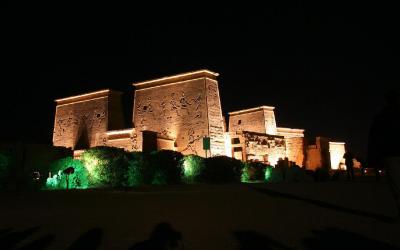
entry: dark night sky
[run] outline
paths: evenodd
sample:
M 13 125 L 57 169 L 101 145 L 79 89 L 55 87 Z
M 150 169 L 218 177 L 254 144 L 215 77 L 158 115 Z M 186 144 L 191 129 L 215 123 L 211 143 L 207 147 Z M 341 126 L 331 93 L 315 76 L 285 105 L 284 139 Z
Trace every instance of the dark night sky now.
M 142 6 L 104 6 L 101 11 L 88 6 L 69 6 L 44 3 L 40 5 L 9 5 L 1 11 L 2 33 L 1 118 L 0 140 L 22 140 L 32 142 L 51 143 L 54 112 L 54 99 L 105 88 L 111 88 L 133 93 L 132 82 L 204 68 L 220 72 L 219 83 L 224 113 L 235 110 L 263 105 L 275 106 L 278 126 L 305 128 L 308 136 L 322 135 L 345 141 L 358 153 L 365 154 L 369 124 L 373 116 L 384 104 L 383 94 L 397 85 L 400 77 L 398 73 L 398 21 L 394 6 L 307 4 L 299 2 L 258 6 L 227 5 L 221 8 L 204 4 L 182 8 L 167 8 L 154 3 L 153 9 Z

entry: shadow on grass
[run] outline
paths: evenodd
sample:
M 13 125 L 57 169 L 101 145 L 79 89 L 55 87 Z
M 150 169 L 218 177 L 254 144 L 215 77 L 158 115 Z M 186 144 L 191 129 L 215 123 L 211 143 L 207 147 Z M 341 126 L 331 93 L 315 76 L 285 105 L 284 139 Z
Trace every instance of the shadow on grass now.
M 182 238 L 182 234 L 178 231 L 172 228 L 170 224 L 163 222 L 165 223 L 160 223 L 156 225 L 151 234 L 148 240 L 134 244 L 129 250 L 166 250 L 172 250 L 183 249 Z
M 78 249 L 93 250 L 98 249 L 101 244 L 101 243 L 103 236 L 103 230 L 99 228 L 95 228 L 88 231 L 83 234 L 74 242 L 70 245 L 68 249 L 71 250 L 80 250 Z
M 39 230 L 39 227 L 32 227 L 25 230 L 18 231 L 14 231 L 11 229 L 2 229 L 1 232 L 2 230 L 0 237 L 0 249 L 4 250 L 11 249 L 15 249 L 17 246 L 17 244 L 25 240 L 30 237 Z
M 51 234 L 49 234 L 35 240 L 20 248 L 18 249 L 23 250 L 32 250 L 45 249 L 50 246 L 53 241 L 55 238 L 55 236 Z
M 310 238 L 303 239 L 303 244 L 307 250 L 317 250 L 322 249 L 326 250 L 341 249 L 351 249 L 374 250 L 399 250 L 400 248 L 394 246 L 387 243 L 382 242 L 374 240 L 358 234 L 337 229 L 333 228 L 328 228 L 324 230 L 316 230 L 312 231 L 315 236 Z
M 373 213 L 355 209 L 343 207 L 338 205 L 318 200 L 314 200 L 309 198 L 306 198 L 287 193 L 280 192 L 268 189 L 251 186 L 248 186 L 252 189 L 260 193 L 268 195 L 274 197 L 288 199 L 301 201 L 309 203 L 313 205 L 342 212 L 374 219 L 387 223 L 396 223 L 396 218 L 391 217 L 384 215 Z
M 252 231 L 237 231 L 233 233 L 233 234 L 238 242 L 239 246 L 238 250 L 251 250 L 255 249 L 272 250 L 286 250 L 293 249 L 279 242 L 259 233 Z

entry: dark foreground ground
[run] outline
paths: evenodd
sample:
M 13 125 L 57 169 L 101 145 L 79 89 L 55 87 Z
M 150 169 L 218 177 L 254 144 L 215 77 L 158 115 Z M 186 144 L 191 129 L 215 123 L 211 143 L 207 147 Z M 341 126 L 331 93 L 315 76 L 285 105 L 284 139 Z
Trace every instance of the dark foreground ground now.
M 157 187 L 145 188 L 129 191 L 86 190 L 65 192 L 51 192 L 0 194 L 0 249 L 20 247 L 24 249 L 122 249 L 153 249 L 148 246 L 162 245 L 167 241 L 174 243 L 181 249 L 377 249 L 398 249 L 400 245 L 400 221 L 392 219 L 397 215 L 394 204 L 385 182 L 375 182 L 371 180 L 354 182 L 299 183 L 232 185 L 204 185 Z

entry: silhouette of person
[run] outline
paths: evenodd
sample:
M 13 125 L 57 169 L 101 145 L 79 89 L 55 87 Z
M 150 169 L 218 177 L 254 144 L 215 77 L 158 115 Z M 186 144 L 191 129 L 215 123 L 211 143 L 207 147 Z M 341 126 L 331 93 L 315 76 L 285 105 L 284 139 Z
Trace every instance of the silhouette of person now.
M 354 156 L 350 151 L 346 150 L 345 155 L 344 153 L 343 157 L 345 160 L 346 169 L 347 173 L 347 177 L 348 179 L 353 181 L 355 179 L 354 176 L 354 164 L 353 162 Z
M 163 222 L 156 225 L 151 234 L 150 238 L 146 241 L 140 242 L 131 247 L 130 250 L 164 250 L 183 249 L 182 240 L 182 234 L 171 227 L 172 226 L 168 223 Z
M 399 90 L 392 90 L 385 95 L 386 105 L 374 118 L 371 125 L 368 141 L 368 162 L 369 166 L 373 166 L 376 170 L 384 168 L 386 172 L 387 179 L 389 184 L 399 212 L 400 214 L 400 148 L 399 144 L 400 140 L 400 135 L 399 131 L 400 125 L 400 111 Z

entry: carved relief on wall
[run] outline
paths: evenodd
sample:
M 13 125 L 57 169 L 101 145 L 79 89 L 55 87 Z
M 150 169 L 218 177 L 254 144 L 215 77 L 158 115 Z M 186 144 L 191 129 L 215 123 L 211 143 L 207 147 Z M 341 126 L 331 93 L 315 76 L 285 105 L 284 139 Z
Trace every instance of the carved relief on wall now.
M 87 137 L 86 141 L 91 145 L 96 145 L 96 133 L 106 131 L 107 122 L 106 99 L 101 100 L 93 100 L 85 102 L 62 106 L 58 106 L 55 119 L 55 126 L 53 136 L 53 144 L 59 146 L 72 147 L 74 148 L 80 139 L 79 137 L 83 136 Z
M 141 150 L 141 148 L 139 144 L 138 138 L 138 134 L 136 133 L 132 133 L 131 137 L 130 135 L 131 145 L 131 150 L 133 151 L 137 151 Z
M 259 134 L 251 133 L 247 133 L 243 133 L 243 134 L 246 151 L 247 155 L 255 159 L 261 159 L 265 156 L 268 156 L 268 160 L 271 164 L 275 165 L 279 158 L 286 158 L 286 151 L 285 142 L 284 138 L 268 135 Z
M 207 80 L 207 106 L 208 116 L 209 130 L 211 153 L 212 156 L 219 155 L 225 155 L 224 131 L 224 124 L 222 115 L 222 111 L 220 105 L 220 101 L 218 87 L 217 81 Z
M 187 132 L 187 138 L 188 140 L 186 146 L 182 151 L 182 153 L 185 153 L 198 155 L 198 147 L 196 147 L 196 143 L 200 141 L 202 138 L 198 133 L 197 136 L 193 128 L 190 128 Z
M 201 148 L 201 143 L 196 143 L 197 139 L 207 135 L 207 115 L 205 115 L 207 111 L 205 85 L 203 79 L 197 79 L 192 81 L 188 81 L 184 83 L 164 86 L 157 88 L 147 89 L 143 89 L 137 92 L 135 97 L 136 101 L 134 112 L 134 122 L 135 127 L 141 130 L 149 130 L 157 132 L 176 141 L 177 145 L 177 150 L 181 151 L 184 150 L 188 153 L 199 153 Z M 154 116 L 149 113 L 148 109 L 143 109 L 144 104 L 150 97 Z M 194 134 L 190 131 L 196 131 L 197 134 Z

